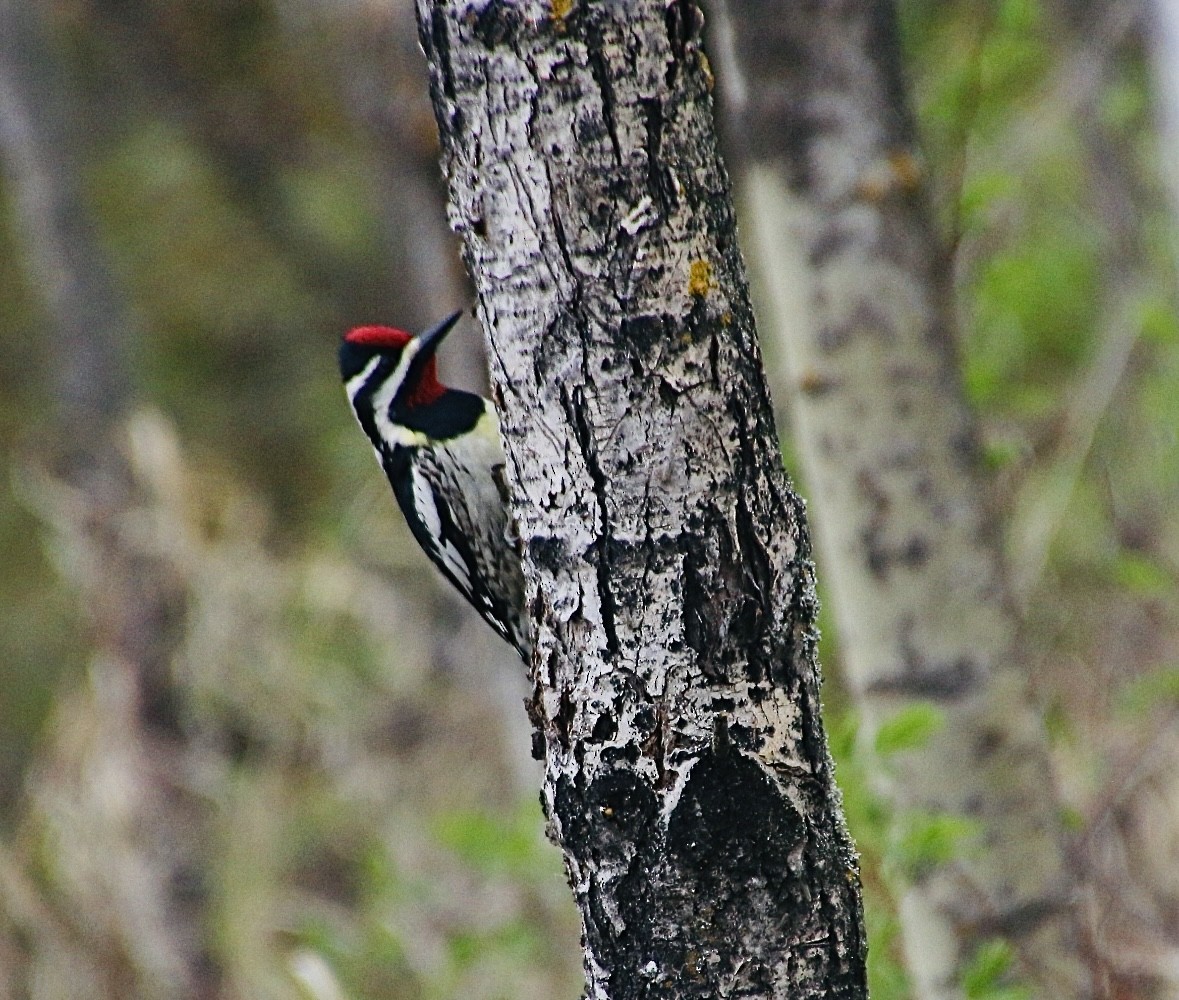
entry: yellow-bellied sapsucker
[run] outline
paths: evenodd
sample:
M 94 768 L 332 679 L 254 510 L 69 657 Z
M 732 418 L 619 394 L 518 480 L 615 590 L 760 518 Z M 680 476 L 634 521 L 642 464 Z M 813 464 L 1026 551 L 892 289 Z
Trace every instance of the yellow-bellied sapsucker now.
M 528 659 L 530 644 L 523 606 L 523 583 L 519 554 L 509 537 L 508 502 L 502 474 L 505 463 L 494 406 L 481 396 L 442 385 L 437 379 L 435 350 L 462 313 L 456 313 L 419 336 L 385 326 L 359 326 L 345 335 L 339 350 L 340 370 L 353 411 L 375 450 L 412 533 L 431 560 L 494 629 Z

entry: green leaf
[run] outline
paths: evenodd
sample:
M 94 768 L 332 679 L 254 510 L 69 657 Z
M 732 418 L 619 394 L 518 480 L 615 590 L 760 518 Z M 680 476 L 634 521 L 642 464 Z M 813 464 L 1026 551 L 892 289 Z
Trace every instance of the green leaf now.
M 1059 811 L 1061 824 L 1065 831 L 1076 834 L 1083 832 L 1087 824 L 1086 819 L 1083 813 L 1074 807 L 1070 806 L 1063 806 Z
M 980 945 L 963 974 L 963 987 L 967 997 L 973 1000 L 1028 1000 L 1033 995 L 1026 986 L 1002 982 L 1012 968 L 1014 957 L 1014 950 L 1008 942 L 1000 939 L 995 939 Z
M 913 811 L 906 814 L 898 823 L 897 838 L 889 853 L 888 864 L 897 866 L 910 878 L 917 877 L 931 867 L 945 863 L 963 854 L 966 849 L 965 842 L 977 833 L 977 824 L 968 818 L 944 813 L 932 814 Z
M 541 856 L 545 846 L 540 834 L 540 813 L 531 803 L 529 808 L 508 816 L 494 816 L 470 810 L 458 810 L 444 814 L 434 821 L 433 828 L 438 840 L 474 868 L 484 871 L 528 872 L 545 866 Z
M 1004 0 L 1000 4 L 997 12 L 996 27 L 1003 31 L 1018 33 L 1028 32 L 1036 28 L 1041 20 L 1041 13 L 1040 4 L 1035 0 Z
M 1010 945 L 1003 940 L 995 939 L 981 945 L 974 954 L 969 965 L 963 972 L 963 985 L 969 996 L 977 996 L 979 992 L 995 985 L 1011 966 L 1014 958 Z
M 1119 708 L 1128 714 L 1141 715 L 1157 707 L 1165 706 L 1171 708 L 1179 705 L 1179 667 L 1170 666 L 1136 678 L 1123 686 L 1118 698 Z
M 982 460 L 988 471 L 997 472 L 1013 464 L 1026 454 L 1028 447 L 1023 442 L 1014 440 L 994 440 L 984 442 Z
M 1111 80 L 1099 97 L 1099 114 L 1102 122 L 1108 129 L 1132 129 L 1141 124 L 1149 113 L 1150 109 L 1146 91 L 1140 80 L 1125 79 L 1121 80 Z
M 1141 304 L 1139 317 L 1143 339 L 1161 345 L 1170 345 L 1179 342 L 1179 317 L 1169 302 L 1159 296 L 1146 300 Z
M 991 171 L 969 176 L 964 179 L 959 199 L 959 209 L 962 226 L 966 229 L 972 229 L 983 225 L 997 202 L 1011 198 L 1017 193 L 1017 182 L 1013 175 L 1006 172 Z
M 875 748 L 878 754 L 885 756 L 905 751 L 918 749 L 926 745 L 934 733 L 944 725 L 944 715 L 937 707 L 927 702 L 920 702 L 907 707 L 880 726 L 875 738 Z
M 1143 596 L 1161 596 L 1173 589 L 1174 582 L 1170 573 L 1156 561 L 1148 556 L 1140 553 L 1124 551 L 1117 558 L 1114 569 L 1117 582 L 1126 589 Z

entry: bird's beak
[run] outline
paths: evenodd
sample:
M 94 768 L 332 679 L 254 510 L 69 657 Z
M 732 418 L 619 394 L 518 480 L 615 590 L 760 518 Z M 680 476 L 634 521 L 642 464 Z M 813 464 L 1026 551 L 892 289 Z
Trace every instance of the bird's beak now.
M 464 312 L 459 310 L 418 336 L 419 345 L 418 356 L 423 358 L 431 356 L 441 342 L 457 322 Z

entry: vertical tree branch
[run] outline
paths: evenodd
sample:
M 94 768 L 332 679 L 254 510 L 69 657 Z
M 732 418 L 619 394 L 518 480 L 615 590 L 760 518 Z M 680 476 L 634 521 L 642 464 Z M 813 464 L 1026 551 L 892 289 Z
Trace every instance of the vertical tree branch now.
M 532 711 L 547 764 L 543 798 L 554 839 L 561 845 L 585 927 L 587 994 L 592 997 L 859 997 L 865 994 L 857 867 L 843 826 L 819 714 L 812 573 L 803 509 L 782 472 L 724 174 L 715 149 L 709 70 L 699 45 L 700 12 L 689 2 L 601 4 L 419 0 L 419 23 L 451 187 L 452 217 L 477 286 L 509 459 L 508 474 L 536 630 Z

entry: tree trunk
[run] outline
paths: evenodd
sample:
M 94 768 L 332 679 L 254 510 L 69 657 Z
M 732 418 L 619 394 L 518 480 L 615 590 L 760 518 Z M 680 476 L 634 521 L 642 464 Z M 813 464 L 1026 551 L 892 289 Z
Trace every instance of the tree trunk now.
M 1080 955 L 1046 736 L 1028 691 L 997 539 L 988 524 L 971 415 L 964 401 L 954 356 L 948 267 L 928 224 L 927 194 L 906 103 L 892 3 L 796 5 L 787 17 L 776 4 L 746 0 L 728 5 L 718 32 L 723 68 L 722 87 L 733 123 L 766 317 L 786 349 L 798 448 L 810 487 L 848 682 L 870 739 L 881 724 L 912 708 L 938 720 L 925 745 L 890 758 L 878 771 L 895 807 L 898 829 L 947 817 L 968 823 L 949 860 L 913 858 L 901 906 L 907 963 L 920 998 L 962 997 L 961 972 L 977 947 L 991 937 L 1006 937 L 1023 960 L 1020 975 L 1038 983 L 1044 996 L 1086 997 L 1090 988 Z
M 535 628 L 531 709 L 546 767 L 543 797 L 552 836 L 561 847 L 584 924 L 588 997 L 864 997 L 864 951 L 856 860 L 845 832 L 819 714 L 812 571 L 803 509 L 782 471 L 725 177 L 715 149 L 709 68 L 699 46 L 700 13 L 691 3 L 484 3 L 419 0 L 419 20 L 451 188 L 452 216 L 477 286 L 508 455 L 507 469 Z

